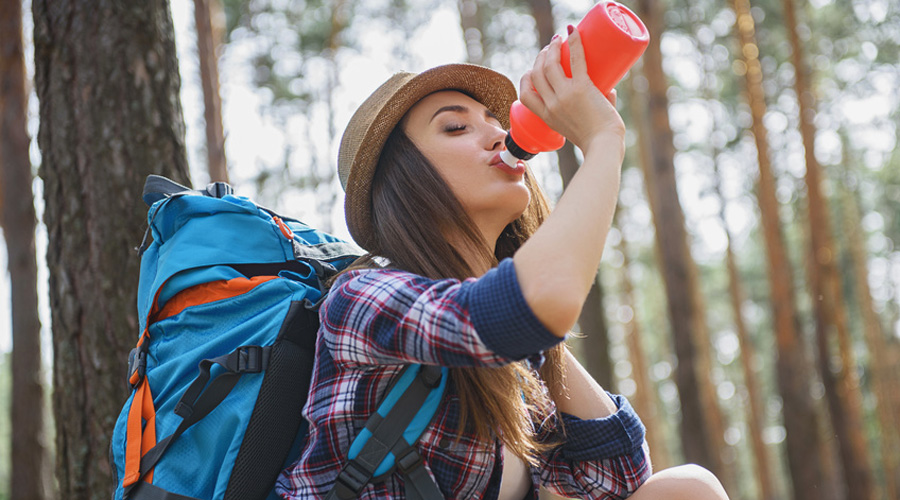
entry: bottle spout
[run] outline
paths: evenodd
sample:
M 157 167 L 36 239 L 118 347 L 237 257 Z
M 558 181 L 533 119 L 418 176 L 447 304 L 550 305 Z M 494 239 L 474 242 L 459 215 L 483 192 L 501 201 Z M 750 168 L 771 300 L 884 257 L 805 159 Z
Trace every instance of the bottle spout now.
M 512 155 L 508 150 L 505 149 L 500 152 L 500 157 L 503 162 L 507 165 L 511 167 L 515 168 L 519 159 Z

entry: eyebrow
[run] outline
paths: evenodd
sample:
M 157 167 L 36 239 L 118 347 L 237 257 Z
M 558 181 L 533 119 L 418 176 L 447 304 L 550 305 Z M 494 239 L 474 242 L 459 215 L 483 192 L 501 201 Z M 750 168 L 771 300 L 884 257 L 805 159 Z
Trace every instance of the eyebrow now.
M 429 121 L 429 123 L 434 120 L 437 115 L 443 112 L 448 112 L 469 113 L 469 108 L 462 105 L 449 105 L 440 108 L 434 113 Z M 492 112 L 489 109 L 485 108 L 485 116 L 499 121 L 499 118 Z

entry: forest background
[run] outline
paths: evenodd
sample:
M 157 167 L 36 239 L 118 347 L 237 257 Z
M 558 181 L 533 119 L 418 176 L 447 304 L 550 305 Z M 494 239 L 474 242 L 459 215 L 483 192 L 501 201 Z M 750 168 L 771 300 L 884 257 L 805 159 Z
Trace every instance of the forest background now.
M 645 421 L 656 468 L 695 461 L 718 473 L 733 499 L 900 499 L 900 249 L 900 156 L 897 152 L 900 110 L 900 6 L 888 0 L 635 0 L 624 2 L 647 23 L 654 43 L 618 88 L 628 145 L 618 211 L 595 287 L 571 345 L 603 386 L 629 395 Z M 0 198 L 9 272 L 0 290 L 0 457 L 0 498 L 107 498 L 111 482 L 105 458 L 112 423 L 125 395 L 119 375 L 138 332 L 132 331 L 137 258 L 128 255 L 146 226 L 139 190 L 146 173 L 160 173 L 197 186 L 225 178 L 242 194 L 340 236 L 347 236 L 335 163 L 340 134 L 356 106 L 382 81 L 398 70 L 418 71 L 450 61 L 489 65 L 517 82 L 542 45 L 593 6 L 587 0 L 237 0 L 155 1 L 136 6 L 104 1 L 35 0 L 33 5 L 4 0 L 0 2 Z M 532 164 L 552 199 L 557 198 L 579 163 L 578 153 L 568 145 L 557 154 L 541 154 Z

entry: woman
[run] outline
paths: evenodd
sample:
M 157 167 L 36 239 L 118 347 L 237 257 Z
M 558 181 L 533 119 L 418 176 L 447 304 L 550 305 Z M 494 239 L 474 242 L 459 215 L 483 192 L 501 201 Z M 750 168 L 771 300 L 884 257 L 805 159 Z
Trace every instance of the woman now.
M 642 424 L 624 397 L 606 394 L 561 343 L 577 319 L 595 275 L 616 202 L 624 145 L 624 126 L 613 104 L 589 82 L 580 39 L 570 26 L 571 80 L 561 70 L 559 38 L 543 50 L 521 82 L 521 101 L 584 152 L 584 162 L 552 213 L 524 162 L 510 168 L 500 160 L 510 104 L 517 98 L 513 85 L 502 75 L 475 65 L 447 65 L 418 74 L 397 74 L 380 87 L 356 112 L 343 136 L 338 169 L 347 194 L 345 209 L 350 234 L 369 253 L 336 279 L 320 311 L 321 325 L 315 373 L 305 415 L 311 426 L 302 457 L 279 478 L 278 491 L 284 498 L 322 498 L 331 490 L 346 459 L 349 446 L 398 373 L 410 362 L 450 367 L 450 382 L 435 416 L 417 444 L 429 475 L 446 498 L 537 498 L 539 490 L 576 498 L 663 498 L 680 498 L 726 498 L 711 474 L 697 467 L 681 468 L 652 477 Z M 403 479 L 394 474 L 361 490 L 360 498 L 404 498 Z

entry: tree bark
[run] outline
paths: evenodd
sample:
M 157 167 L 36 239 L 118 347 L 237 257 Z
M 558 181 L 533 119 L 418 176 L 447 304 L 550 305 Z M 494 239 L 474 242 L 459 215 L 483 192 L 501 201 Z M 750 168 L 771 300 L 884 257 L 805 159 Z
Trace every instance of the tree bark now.
M 820 423 L 816 404 L 810 393 L 813 372 L 806 346 L 802 338 L 793 290 L 793 273 L 782 234 L 775 191 L 775 181 L 770 162 L 766 128 L 763 121 L 766 111 L 763 77 L 755 35 L 755 24 L 751 14 L 749 0 L 732 0 L 737 17 L 736 34 L 740 45 L 747 98 L 753 119 L 752 130 L 756 144 L 759 173 L 757 195 L 766 250 L 777 354 L 777 384 L 782 398 L 788 462 L 795 500 L 810 500 L 834 497 L 834 491 L 824 471 L 823 455 L 826 450 L 821 441 L 819 430 Z
M 44 408 L 41 367 L 40 322 L 38 309 L 37 270 L 35 242 L 36 218 L 32 188 L 33 176 L 29 153 L 30 140 L 27 130 L 27 110 L 26 73 L 23 48 L 22 5 L 19 0 L 0 2 L 0 213 L 0 222 L 6 240 L 12 304 L 12 327 L 13 351 L 11 356 L 12 372 L 12 432 L 10 488 L 12 498 L 41 500 L 46 498 L 43 469 L 46 454 L 43 440 Z
M 222 30 L 219 19 L 222 14 L 221 0 L 194 0 L 197 41 L 201 81 L 204 101 L 204 114 L 207 143 L 206 144 L 210 182 L 229 182 L 224 145 L 224 131 L 220 93 L 217 48 L 221 46 Z
M 720 452 L 724 447 L 724 438 L 718 427 L 709 396 L 711 382 L 699 373 L 699 367 L 705 364 L 697 345 L 697 338 L 701 336 L 706 343 L 709 338 L 700 334 L 697 330 L 706 331 L 704 314 L 698 301 L 699 295 L 695 266 L 690 253 L 683 212 L 677 194 L 674 164 L 673 134 L 668 119 L 667 79 L 663 69 L 660 42 L 664 29 L 660 2 L 641 0 L 636 3 L 638 14 L 644 21 L 650 33 L 650 43 L 643 57 L 643 71 L 649 84 L 649 94 L 647 98 L 648 128 L 638 133 L 650 133 L 649 162 L 643 162 L 645 182 L 656 232 L 657 254 L 659 258 L 665 285 L 674 346 L 678 362 L 675 372 L 675 381 L 678 388 L 682 412 L 680 431 L 682 446 L 686 460 L 705 466 L 720 477 L 727 472 Z
M 810 244 L 809 279 L 813 300 L 819 349 L 819 359 L 831 415 L 839 447 L 847 490 L 855 499 L 866 500 L 875 498 L 874 480 L 863 427 L 862 403 L 852 343 L 847 324 L 846 310 L 841 292 L 842 288 L 832 234 L 828 204 L 822 192 L 823 173 L 815 155 L 815 99 L 809 80 L 809 71 L 804 60 L 804 48 L 797 31 L 797 20 L 793 0 L 783 0 L 785 23 L 792 50 L 792 59 L 795 69 L 795 88 L 799 103 L 799 126 L 805 152 Z M 835 371 L 831 366 L 832 353 L 830 344 L 835 341 L 839 347 L 840 367 Z
M 49 250 L 47 254 L 54 353 L 54 411 L 56 418 L 57 475 L 61 498 L 106 499 L 115 483 L 107 458 L 114 421 L 127 395 L 123 372 L 129 351 L 139 335 L 135 308 L 139 260 L 134 248 L 140 243 L 146 224 L 146 207 L 141 200 L 143 181 L 151 173 L 165 175 L 182 184 L 190 184 L 184 142 L 184 125 L 179 96 L 179 78 L 171 16 L 166 0 L 135 2 L 104 0 L 87 3 L 74 0 L 35 0 L 33 5 L 37 95 L 40 101 L 40 127 L 37 139 L 41 150 Z

